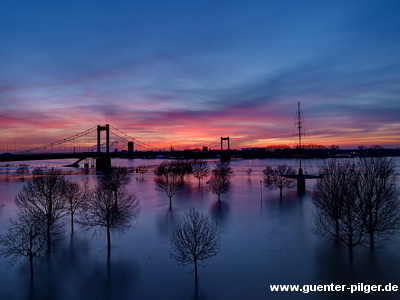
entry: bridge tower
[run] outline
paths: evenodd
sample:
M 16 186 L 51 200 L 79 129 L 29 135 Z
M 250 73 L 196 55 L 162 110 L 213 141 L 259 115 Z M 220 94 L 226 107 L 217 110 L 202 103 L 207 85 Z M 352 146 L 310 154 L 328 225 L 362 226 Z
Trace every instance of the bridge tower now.
M 221 151 L 225 151 L 223 149 L 223 145 L 224 141 L 227 141 L 227 151 L 229 152 L 230 148 L 230 137 L 221 137 Z M 223 153 L 221 153 L 220 160 L 221 161 L 229 161 L 231 158 L 229 153 Z
M 227 150 L 230 150 L 230 137 L 221 137 L 221 151 L 223 151 L 223 141 L 227 141 Z
M 135 142 L 131 141 L 129 142 L 128 143 L 128 152 L 130 153 L 134 152 L 134 143 Z
M 97 152 L 101 152 L 101 131 L 106 131 L 106 153 L 109 153 L 109 124 L 104 125 L 106 126 L 102 126 L 98 125 L 97 128 Z
M 97 153 L 101 153 L 101 131 L 106 131 L 106 153 L 109 153 L 109 144 L 110 146 L 109 139 L 109 123 L 104 126 L 97 125 Z M 98 170 L 105 171 L 110 169 L 111 167 L 111 158 L 106 156 L 100 156 L 96 158 L 96 169 Z

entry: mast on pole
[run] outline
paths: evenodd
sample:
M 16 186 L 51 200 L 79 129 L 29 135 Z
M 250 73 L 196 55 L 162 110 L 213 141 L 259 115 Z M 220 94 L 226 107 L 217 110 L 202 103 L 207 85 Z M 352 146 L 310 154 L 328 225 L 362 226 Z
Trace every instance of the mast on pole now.
M 298 100 L 298 104 L 297 119 L 298 119 L 297 126 L 298 130 L 299 142 L 298 147 L 300 153 L 302 149 L 302 138 L 301 140 L 302 134 L 302 127 L 301 112 L 300 103 Z M 303 175 L 302 164 L 302 160 L 300 155 L 300 160 L 299 175 Z
M 298 107 L 296 115 L 295 125 L 297 125 L 298 133 L 294 134 L 299 136 L 298 141 L 297 150 L 301 149 L 300 150 L 298 154 L 300 161 L 300 167 L 298 173 L 299 174 L 291 175 L 283 175 L 286 177 L 296 179 L 297 183 L 297 189 L 298 193 L 304 193 L 306 189 L 305 183 L 306 179 L 310 179 L 321 178 L 321 175 L 315 175 L 305 174 L 303 173 L 302 164 L 302 159 L 303 153 L 301 153 L 303 148 L 302 138 L 303 132 L 302 128 L 303 128 L 302 114 L 299 100 L 298 102 Z

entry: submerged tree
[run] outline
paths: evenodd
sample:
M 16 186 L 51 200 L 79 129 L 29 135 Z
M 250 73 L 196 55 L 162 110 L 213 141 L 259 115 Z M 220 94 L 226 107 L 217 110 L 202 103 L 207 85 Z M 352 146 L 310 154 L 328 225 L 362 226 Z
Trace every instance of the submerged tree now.
M 400 206 L 399 191 L 396 185 L 398 176 L 396 169 L 395 161 L 391 158 L 383 157 L 372 157 L 368 158 L 362 158 L 359 162 L 358 167 L 360 174 L 359 184 L 357 190 L 357 196 L 359 199 L 359 212 L 364 225 L 365 229 L 368 234 L 370 247 L 374 248 L 377 238 L 379 242 L 384 243 L 396 234 L 400 227 Z
M 209 168 L 207 162 L 203 160 L 194 160 L 192 163 L 192 174 L 195 175 L 193 176 L 199 180 L 199 186 L 202 179 L 207 177 L 209 173 Z
M 105 174 L 101 177 L 100 178 L 99 182 L 99 186 L 103 189 L 108 191 L 113 194 L 116 205 L 118 205 L 117 200 L 118 202 L 118 192 L 122 189 L 123 189 L 130 183 L 131 179 L 131 177 L 126 168 L 122 167 L 114 167 L 106 171 Z
M 313 229 L 317 235 L 343 243 L 348 247 L 350 260 L 353 258 L 353 247 L 365 243 L 365 228 L 359 214 L 359 208 L 360 202 L 357 196 L 357 188 L 359 184 L 359 176 L 356 165 L 347 161 L 332 161 L 325 164 L 321 170 L 322 178 L 318 180 L 314 188 L 314 192 L 312 200 L 316 208 L 316 212 L 314 216 Z
M 190 161 L 188 160 L 176 160 L 178 161 L 174 161 L 170 162 L 170 165 L 174 173 L 179 176 L 182 185 L 184 182 L 184 178 L 186 175 L 190 175 L 192 172 L 192 165 Z
M 164 162 L 156 168 L 154 172 L 156 176 L 154 180 L 156 186 L 156 190 L 165 192 L 168 198 L 169 198 L 170 208 L 172 207 L 172 198 L 177 191 L 182 187 L 182 182 L 179 176 L 176 174 L 174 166 L 168 162 Z
M 17 195 L 15 201 L 17 207 L 24 211 L 27 211 L 34 215 L 37 215 L 44 220 L 47 234 L 47 241 L 48 251 L 50 251 L 52 246 L 52 238 L 53 234 L 57 233 L 57 226 L 58 222 L 68 211 L 68 204 L 66 200 L 65 194 L 67 182 L 64 176 L 55 167 L 47 170 L 36 170 L 31 181 L 27 183 Z
M 180 224 L 171 235 L 171 244 L 172 248 L 170 254 L 172 259 L 183 265 L 194 264 L 195 281 L 198 282 L 198 262 L 217 255 L 221 246 L 221 241 L 219 229 L 216 223 L 212 222 L 209 217 L 201 214 L 193 208 L 185 214 Z
M 120 187 L 116 192 L 105 185 L 99 184 L 97 188 L 90 192 L 79 214 L 78 223 L 88 230 L 94 229 L 96 234 L 99 230 L 106 229 L 108 254 L 111 250 L 111 231 L 113 230 L 123 232 L 131 227 L 131 221 L 137 218 L 140 212 L 140 204 L 138 199 L 135 194 L 130 193 L 124 188 Z
M 246 174 L 250 177 L 253 170 L 250 168 L 249 167 L 246 171 L 245 170 Z
M 266 188 L 273 189 L 280 189 L 280 197 L 282 198 L 283 191 L 284 187 L 290 189 L 295 187 L 295 179 L 289 177 L 295 174 L 295 170 L 291 167 L 284 164 L 283 165 L 279 165 L 275 168 L 268 166 L 263 170 L 264 176 L 264 184 Z
M 10 223 L 6 228 L 6 234 L 0 238 L 0 254 L 3 255 L 9 259 L 10 263 L 14 264 L 23 257 L 27 257 L 29 259 L 30 273 L 32 278 L 34 275 L 34 259 L 40 256 L 46 247 L 47 237 L 46 229 L 42 217 L 34 212 L 25 210 L 21 210 L 15 219 L 10 219 Z
M 20 164 L 16 170 L 16 173 L 21 177 L 19 178 L 23 180 L 25 175 L 28 174 L 29 174 L 29 170 L 28 165 L 24 164 Z
M 330 218 L 333 225 L 334 223 L 335 236 L 339 236 L 340 223 L 339 223 L 343 213 L 344 203 L 343 190 L 347 183 L 349 170 L 351 166 L 348 162 L 344 163 L 336 160 L 331 160 L 327 162 L 320 168 L 320 172 L 323 176 L 317 180 L 313 190 L 312 200 L 319 213 L 323 213 L 325 218 Z
M 216 164 L 216 166 L 212 171 L 211 177 L 208 183 L 209 184 L 209 188 L 214 195 L 215 193 L 218 197 L 218 201 L 220 201 L 221 197 L 221 195 L 229 191 L 231 187 L 231 177 L 233 176 L 233 172 L 230 166 L 229 167 L 229 162 L 221 162 Z
M 74 217 L 76 212 L 83 206 L 84 202 L 86 199 L 88 191 L 88 187 L 86 185 L 82 188 L 77 182 L 67 181 L 66 184 L 65 191 L 65 195 L 68 207 L 68 213 L 70 216 L 71 230 L 71 234 L 75 233 L 74 232 Z
M 141 165 L 136 168 L 136 173 L 137 173 L 141 174 L 141 178 L 143 181 L 143 177 L 145 173 L 146 173 L 148 169 L 146 165 Z
M 314 227 L 317 233 L 325 237 L 331 238 L 346 244 L 349 249 L 350 257 L 352 257 L 352 249 L 357 245 L 365 244 L 369 240 L 370 248 L 374 247 L 377 237 L 381 244 L 395 235 L 400 226 L 400 206 L 399 191 L 396 187 L 397 175 L 395 171 L 395 165 L 392 159 L 384 157 L 362 158 L 356 165 L 348 160 L 332 161 L 325 163 L 321 170 L 322 176 L 317 182 L 314 188 L 313 201 L 316 208 Z

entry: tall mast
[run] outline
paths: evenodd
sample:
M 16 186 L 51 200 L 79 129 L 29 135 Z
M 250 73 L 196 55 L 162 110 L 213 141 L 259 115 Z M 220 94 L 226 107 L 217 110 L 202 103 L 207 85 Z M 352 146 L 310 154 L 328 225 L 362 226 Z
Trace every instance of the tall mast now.
M 301 112 L 300 103 L 298 100 L 298 112 L 297 110 L 298 117 L 297 115 L 298 120 L 297 125 L 298 129 L 299 143 L 298 147 L 301 156 L 302 142 L 302 138 L 301 140 L 302 134 L 302 129 Z M 300 155 L 300 163 L 299 174 L 302 174 L 302 160 Z
M 299 143 L 298 148 L 301 149 L 302 149 L 302 139 L 301 141 L 302 130 L 301 132 L 302 127 L 301 114 L 300 107 L 300 103 L 298 100 L 298 123 L 297 121 L 298 129 Z

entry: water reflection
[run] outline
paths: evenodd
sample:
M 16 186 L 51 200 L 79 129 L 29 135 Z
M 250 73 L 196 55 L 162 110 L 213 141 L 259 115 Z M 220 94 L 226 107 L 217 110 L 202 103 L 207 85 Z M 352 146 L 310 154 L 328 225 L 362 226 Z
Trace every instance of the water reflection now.
M 282 200 L 278 190 L 271 191 L 263 188 L 261 202 L 260 185 L 263 169 L 266 165 L 283 164 L 278 160 L 254 160 L 249 161 L 232 161 L 230 165 L 237 175 L 232 178 L 232 190 L 224 195 L 220 203 L 203 182 L 199 188 L 197 179 L 187 180 L 185 187 L 173 197 L 173 209 L 169 209 L 166 195 L 155 190 L 152 171 L 144 174 L 144 180 L 132 180 L 129 190 L 138 194 L 142 205 L 142 212 L 133 229 L 121 236 L 114 235 L 111 256 L 107 256 L 104 235 L 93 241 L 91 234 L 84 234 L 77 229 L 73 236 L 67 235 L 60 247 L 48 260 L 36 260 L 36 277 L 31 283 L 27 261 L 8 270 L 4 258 L 0 256 L 0 299 L 140 299 L 285 299 L 289 298 L 302 299 L 362 299 L 398 299 L 398 293 L 365 294 L 331 293 L 289 294 L 268 292 L 268 284 L 356 284 L 360 282 L 375 284 L 399 284 L 400 272 L 400 254 L 398 243 L 371 252 L 366 248 L 356 248 L 353 263 L 348 260 L 347 248 L 317 238 L 311 231 L 313 207 L 311 200 L 312 183 L 307 183 L 307 193 L 299 196 L 295 190 L 284 190 Z M 169 258 L 169 235 L 187 210 L 192 206 L 215 219 L 224 228 L 221 232 L 222 244 L 221 252 L 215 257 L 208 260 L 200 273 L 199 286 L 195 285 L 190 267 L 181 267 Z M 15 196 L 25 183 L 12 175 L 3 173 L 0 179 L 0 234 L 15 210 L 13 202 Z M 90 186 L 96 183 L 98 174 L 88 169 L 86 174 L 72 174 L 70 179 L 82 182 L 87 181 Z M 156 165 L 162 160 L 135 160 L 125 163 L 132 167 L 144 164 Z M 241 169 L 253 168 L 252 176 L 241 176 Z M 125 164 L 122 159 L 117 165 Z
M 215 219 L 220 225 L 225 223 L 228 217 L 229 213 L 229 204 L 226 202 L 222 200 L 220 201 L 215 201 L 211 206 L 210 212 L 213 219 Z
M 179 223 L 180 222 L 180 218 L 179 214 L 175 212 L 176 211 L 172 208 L 168 208 L 168 209 L 157 216 L 157 227 L 159 232 L 161 236 L 170 238 L 169 237 L 175 228 Z
M 45 263 L 41 265 L 33 281 L 29 285 L 28 298 L 33 300 L 40 299 L 126 299 L 131 295 L 133 290 L 139 277 L 139 273 L 132 260 L 117 258 L 100 253 L 102 257 L 93 256 L 89 251 L 89 245 L 87 240 L 71 238 L 70 242 L 66 243 L 65 247 L 50 259 L 46 259 Z

